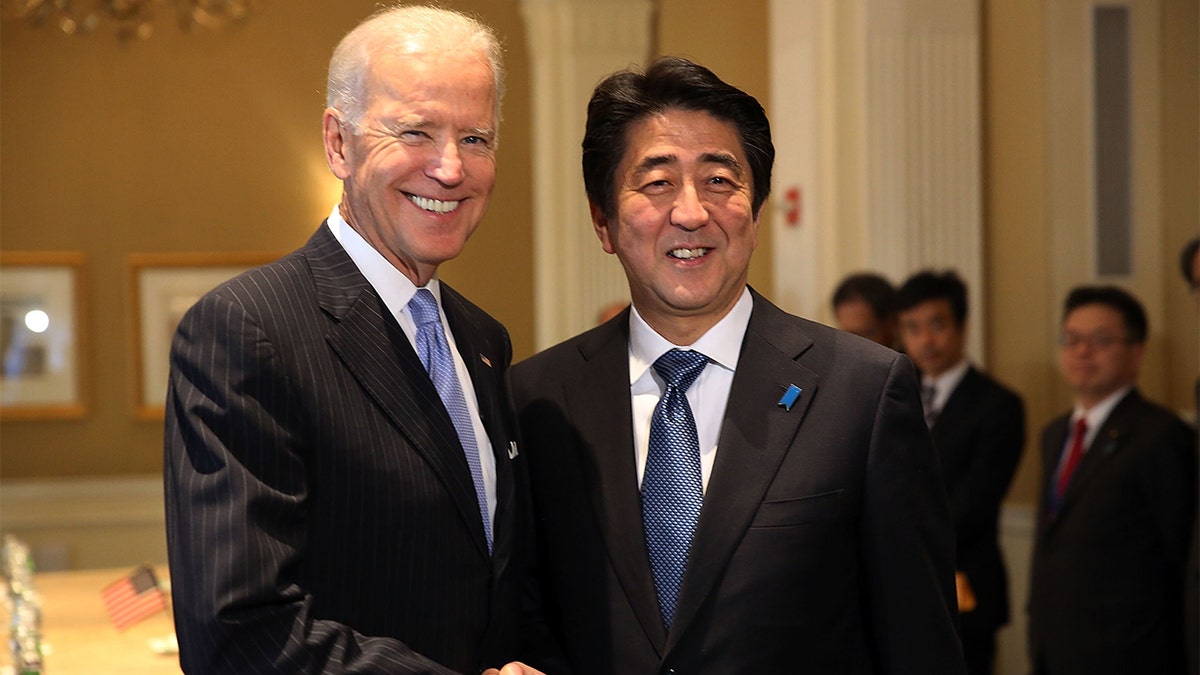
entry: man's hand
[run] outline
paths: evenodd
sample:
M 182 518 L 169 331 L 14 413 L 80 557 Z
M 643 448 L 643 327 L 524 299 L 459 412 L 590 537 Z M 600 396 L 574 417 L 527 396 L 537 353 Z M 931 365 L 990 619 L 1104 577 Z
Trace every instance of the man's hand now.
M 545 675 L 543 672 L 519 662 L 512 662 L 499 669 L 489 669 L 483 672 L 482 675 Z

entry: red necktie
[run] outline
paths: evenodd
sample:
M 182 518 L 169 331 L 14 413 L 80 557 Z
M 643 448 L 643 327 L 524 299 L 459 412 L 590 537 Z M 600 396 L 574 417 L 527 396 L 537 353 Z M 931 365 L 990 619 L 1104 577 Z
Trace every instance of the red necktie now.
M 1076 422 L 1070 449 L 1058 477 L 1056 487 L 1056 502 L 1061 503 L 1074 471 L 1079 463 L 1084 452 L 1084 440 L 1087 433 L 1087 425 L 1086 418 L 1082 417 Z

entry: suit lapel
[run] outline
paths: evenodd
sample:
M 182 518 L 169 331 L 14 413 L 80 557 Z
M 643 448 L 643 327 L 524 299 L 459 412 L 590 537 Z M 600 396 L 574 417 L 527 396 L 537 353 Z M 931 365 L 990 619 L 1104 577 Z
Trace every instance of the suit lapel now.
M 303 249 L 313 275 L 319 305 L 333 320 L 325 338 L 345 366 L 416 451 L 422 455 L 442 481 L 476 539 L 482 554 L 488 555 L 476 497 L 462 449 L 447 412 L 409 341 L 378 295 L 324 224 Z
M 755 293 L 754 307 L 739 358 L 721 430 L 715 462 L 704 501 L 667 649 L 677 641 L 716 583 L 752 521 L 754 515 L 793 441 L 818 387 L 819 377 L 797 360 L 813 343 L 792 318 Z M 789 411 L 778 403 L 792 384 L 802 389 L 801 394 Z
M 939 437 L 939 433 L 954 429 L 956 422 L 966 419 L 974 419 L 979 412 L 972 409 L 976 405 L 977 390 L 982 378 L 973 367 L 968 367 L 966 372 L 948 398 L 931 429 L 931 433 L 935 439 Z
M 573 380 L 579 384 L 564 392 L 570 419 L 574 420 L 584 441 L 580 457 L 590 490 L 590 498 L 617 577 L 646 634 L 660 654 L 666 639 L 645 546 L 641 513 L 641 500 L 637 483 L 630 397 L 628 342 L 628 315 L 627 311 L 579 345 L 583 365 Z
M 1131 390 L 1113 409 L 1104 422 L 1079 463 L 1070 481 L 1060 510 L 1059 517 L 1063 516 L 1088 488 L 1088 484 L 1119 448 L 1127 437 L 1131 419 L 1141 400 L 1136 390 Z
M 1046 532 L 1052 531 L 1059 522 L 1066 518 L 1075 505 L 1087 492 L 1089 484 L 1120 448 L 1128 436 L 1130 425 L 1143 400 L 1135 388 L 1129 392 L 1111 411 L 1077 466 L 1068 486 L 1058 513 L 1047 525 Z M 1043 486 L 1044 494 L 1048 495 L 1053 486 L 1058 465 L 1069 436 L 1070 414 L 1055 420 L 1048 434 L 1051 444 L 1046 450 L 1042 474 L 1047 477 Z
M 514 515 L 512 508 L 515 487 L 510 452 L 516 450 L 515 445 L 508 445 L 512 435 L 506 423 L 509 413 L 507 399 L 501 396 L 503 388 L 500 372 L 512 359 L 507 344 L 490 344 L 486 332 L 476 321 L 466 300 L 443 281 L 441 287 L 442 306 L 459 352 L 469 372 L 479 409 L 480 415 L 491 445 L 496 469 L 496 503 L 493 530 L 493 560 L 497 573 L 502 572 L 510 557 Z

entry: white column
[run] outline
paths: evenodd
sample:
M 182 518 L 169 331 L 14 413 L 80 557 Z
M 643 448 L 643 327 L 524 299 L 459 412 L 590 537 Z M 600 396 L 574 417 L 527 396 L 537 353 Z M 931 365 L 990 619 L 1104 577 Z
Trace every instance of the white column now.
M 775 202 L 781 213 L 775 219 L 775 290 L 780 302 L 793 312 L 829 321 L 828 299 L 843 274 L 862 269 L 876 270 L 898 283 L 921 267 L 954 268 L 968 285 L 970 297 L 969 351 L 977 361 L 984 357 L 981 182 L 980 19 L 978 0 L 772 0 L 772 124 L 777 146 Z M 798 224 L 789 224 L 787 212 L 799 192 L 802 214 Z
M 650 54 L 653 2 L 649 0 L 522 0 L 521 11 L 526 24 L 532 69 L 534 176 L 535 305 L 536 348 L 543 349 L 593 326 L 598 310 L 615 301 L 628 299 L 628 287 L 617 259 L 603 252 L 591 224 L 582 177 L 580 148 L 586 119 L 586 106 L 596 82 L 610 73 L 633 64 L 644 64 Z

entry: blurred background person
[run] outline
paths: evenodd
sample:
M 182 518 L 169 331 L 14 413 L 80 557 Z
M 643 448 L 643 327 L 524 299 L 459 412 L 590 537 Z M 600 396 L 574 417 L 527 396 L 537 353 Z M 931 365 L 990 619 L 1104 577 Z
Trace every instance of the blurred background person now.
M 1188 672 L 1192 675 L 1200 675 L 1200 515 L 1193 524 L 1193 529 L 1186 570 L 1185 599 L 1185 630 L 1188 666 Z M 1181 272 L 1195 300 L 1200 304 L 1200 237 L 1191 240 L 1182 248 L 1180 258 Z M 1200 378 L 1197 378 L 1195 392 L 1195 402 L 1193 424 L 1200 425 Z
M 863 272 L 850 275 L 843 279 L 834 291 L 831 302 L 838 328 L 872 340 L 887 347 L 896 348 L 895 289 L 887 279 L 875 273 Z
M 924 412 L 939 458 L 956 530 L 960 633 L 970 674 L 985 675 L 993 672 L 997 631 L 1009 621 L 1008 579 L 999 545 L 998 528 L 1000 506 L 1012 482 L 1025 442 L 1024 406 L 1021 397 L 970 363 L 966 355 L 967 288 L 955 272 L 922 271 L 909 278 L 896 293 L 896 306 L 901 344 L 921 372 Z
M 1113 675 L 1184 672 L 1184 563 L 1196 509 L 1196 433 L 1173 412 L 1142 397 L 1135 385 L 1145 352 L 1148 325 L 1145 312 L 1137 298 L 1116 287 L 1083 286 L 1072 290 L 1065 301 L 1060 336 L 1059 364 L 1062 376 L 1074 394 L 1074 409 L 1052 421 L 1042 432 L 1043 480 L 1032 561 L 1029 607 L 1029 643 L 1034 675 Z

